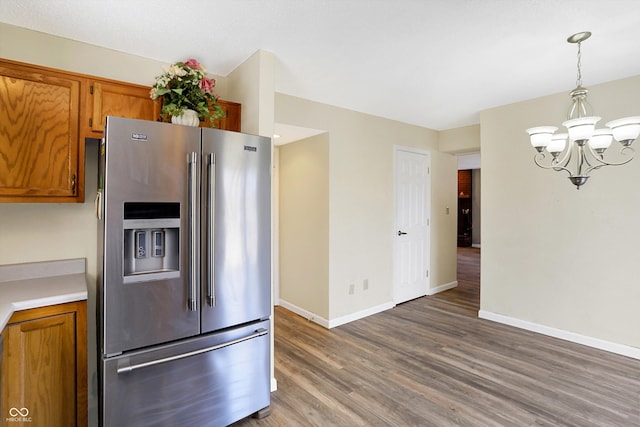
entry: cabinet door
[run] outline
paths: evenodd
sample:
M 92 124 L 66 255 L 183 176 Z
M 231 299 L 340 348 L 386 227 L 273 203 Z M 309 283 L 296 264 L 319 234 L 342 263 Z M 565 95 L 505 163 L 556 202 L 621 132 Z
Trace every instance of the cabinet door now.
M 9 320 L 9 325 L 3 330 L 4 348 L 0 373 L 1 377 L 0 396 L 0 426 L 9 415 L 20 417 L 28 412 L 27 416 L 32 421 L 18 422 L 11 421 L 6 423 L 18 426 L 68 426 L 87 427 L 87 347 L 86 324 L 86 300 L 68 303 L 16 311 Z
M 241 132 L 241 104 L 229 101 L 219 100 L 218 103 L 222 108 L 226 115 L 226 117 L 214 121 L 216 128 L 220 129 Z
M 72 312 L 48 317 L 9 325 L 4 331 L 5 341 L 2 370 L 4 377 L 2 388 L 2 411 L 3 419 L 7 414 L 21 419 L 15 425 L 44 426 L 76 426 L 76 388 L 75 317 Z M 9 412 L 11 408 L 15 408 L 21 412 Z M 24 423 L 22 417 L 29 418 Z
M 95 80 L 90 83 L 90 92 L 91 100 L 88 104 L 90 109 L 87 137 L 100 138 L 104 132 L 105 116 L 112 116 L 157 121 L 160 114 L 160 102 L 155 102 L 150 98 L 149 87 L 120 83 Z
M 78 159 L 84 156 L 84 145 L 79 143 L 79 125 L 80 97 L 83 79 L 35 67 L 31 67 L 0 61 L 0 157 L 0 201 L 18 202 L 37 201 L 52 201 L 56 202 L 75 201 L 83 196 L 78 191 L 83 172 Z

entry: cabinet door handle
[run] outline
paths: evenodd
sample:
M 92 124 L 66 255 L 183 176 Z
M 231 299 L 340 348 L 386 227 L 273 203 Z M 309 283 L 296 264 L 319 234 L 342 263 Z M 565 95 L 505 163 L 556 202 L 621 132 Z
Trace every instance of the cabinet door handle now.
M 76 176 L 74 173 L 71 178 L 71 191 L 73 195 L 76 195 Z
M 406 235 L 407 233 L 400 230 L 397 232 L 398 237 L 399 236 Z

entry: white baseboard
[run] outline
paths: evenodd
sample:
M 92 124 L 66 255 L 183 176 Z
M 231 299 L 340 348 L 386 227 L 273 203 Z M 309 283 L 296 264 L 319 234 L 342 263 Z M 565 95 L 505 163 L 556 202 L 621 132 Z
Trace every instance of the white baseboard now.
M 367 317 L 371 315 L 379 313 L 395 307 L 395 305 L 393 302 L 389 302 L 373 307 L 367 309 L 334 319 L 329 322 L 329 328 L 337 327 L 338 326 L 357 320 Z
M 271 378 L 271 392 L 277 391 L 277 382 L 276 378 Z
M 623 345 L 567 331 L 546 326 L 523 320 L 502 315 L 482 310 L 477 313 L 480 318 L 508 325 L 568 341 L 584 345 L 606 351 L 628 357 L 640 360 L 640 348 Z
M 481 244 L 477 243 L 479 244 L 472 244 L 472 247 L 475 248 L 481 248 Z
M 280 298 L 279 305 L 280 305 L 288 310 L 293 312 L 328 329 L 329 327 L 329 321 L 316 314 L 309 311 L 301 308 Z
M 364 310 L 344 316 L 332 320 L 328 320 L 309 311 L 301 308 L 282 299 L 280 299 L 280 305 L 285 308 L 303 317 L 328 329 L 329 329 L 357 320 L 361 319 L 386 310 L 395 307 L 395 303 L 391 302 L 383 304 Z
M 454 281 L 449 283 L 435 287 L 436 288 L 431 288 L 427 290 L 427 295 L 433 295 L 453 288 L 457 287 L 458 283 L 457 281 Z

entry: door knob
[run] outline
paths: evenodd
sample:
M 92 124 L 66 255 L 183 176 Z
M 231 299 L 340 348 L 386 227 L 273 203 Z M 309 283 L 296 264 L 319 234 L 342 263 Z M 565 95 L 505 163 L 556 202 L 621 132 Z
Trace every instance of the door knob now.
M 399 236 L 406 235 L 407 233 L 400 230 L 397 232 L 398 237 Z

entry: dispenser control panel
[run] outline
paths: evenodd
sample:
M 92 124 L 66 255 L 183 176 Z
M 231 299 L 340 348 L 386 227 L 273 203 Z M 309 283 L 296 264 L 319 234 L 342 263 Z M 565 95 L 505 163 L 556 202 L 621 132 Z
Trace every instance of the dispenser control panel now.
M 138 282 L 170 277 L 178 277 L 180 273 L 180 216 L 180 203 L 125 203 L 124 210 L 123 233 L 123 252 L 124 282 Z
M 134 255 L 136 259 L 141 259 L 149 257 L 165 257 L 165 230 L 134 230 L 135 240 Z
M 135 254 L 135 258 L 140 259 L 147 257 L 147 243 L 146 241 L 147 231 L 143 230 L 144 231 L 135 231 L 135 248 L 136 252 Z

